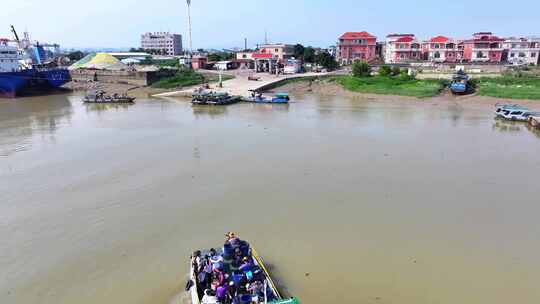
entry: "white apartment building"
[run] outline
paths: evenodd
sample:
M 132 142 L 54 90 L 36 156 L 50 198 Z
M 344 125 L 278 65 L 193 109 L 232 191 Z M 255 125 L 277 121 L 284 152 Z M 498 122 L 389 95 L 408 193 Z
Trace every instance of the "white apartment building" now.
M 508 63 L 515 64 L 538 65 L 540 62 L 540 38 L 508 38 L 503 43 L 503 48 L 507 50 L 507 54 L 506 54 Z
M 170 56 L 181 55 L 183 51 L 182 42 L 182 36 L 179 34 L 174 34 L 167 32 L 155 32 L 153 33 L 146 33 L 141 35 L 141 48 L 147 50 L 153 50 L 157 52 L 161 55 L 168 55 Z

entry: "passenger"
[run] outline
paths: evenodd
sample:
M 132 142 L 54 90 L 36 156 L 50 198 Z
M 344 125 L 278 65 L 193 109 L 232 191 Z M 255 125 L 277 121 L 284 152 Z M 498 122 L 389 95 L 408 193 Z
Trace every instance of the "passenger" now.
M 249 257 L 243 257 L 241 266 L 239 267 L 239 271 L 240 270 L 244 272 L 251 271 L 252 268 L 254 264 L 253 263 L 252 259 Z
M 201 301 L 202 304 L 215 304 L 219 303 L 219 302 L 214 291 L 207 289 L 204 291 L 204 295 Z
M 198 274 L 202 269 L 203 268 L 201 255 L 201 251 L 197 250 L 192 255 L 192 266 L 196 274 Z
M 227 299 L 227 294 L 229 286 L 228 284 L 224 284 L 223 286 L 219 286 L 216 291 L 216 295 L 219 302 L 220 301 L 221 303 L 225 303 Z
M 260 281 L 256 281 L 248 285 L 247 289 L 251 294 L 254 298 L 257 297 L 257 301 L 259 296 L 263 296 L 264 294 L 264 284 Z

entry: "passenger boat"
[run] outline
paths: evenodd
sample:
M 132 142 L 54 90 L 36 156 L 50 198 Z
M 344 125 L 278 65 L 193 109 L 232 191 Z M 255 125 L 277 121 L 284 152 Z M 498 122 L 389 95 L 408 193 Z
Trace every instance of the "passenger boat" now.
M 461 94 L 465 94 L 469 93 L 472 89 L 472 88 L 469 82 L 469 76 L 465 74 L 462 70 L 459 70 L 453 77 L 451 82 L 449 86 L 451 92 L 456 95 Z
M 289 103 L 290 99 L 289 94 L 287 93 L 277 93 L 272 99 L 272 103 Z
M 232 96 L 227 93 L 215 92 L 201 92 L 193 94 L 192 103 L 198 105 L 228 105 L 236 103 L 241 100 L 241 96 Z
M 133 103 L 135 99 L 134 97 L 127 96 L 127 94 L 120 95 L 116 94 L 111 95 L 107 95 L 105 91 L 96 91 L 94 92 L 90 92 L 85 95 L 83 99 L 84 103 Z
M 271 276 L 254 247 L 247 242 L 239 239 L 234 233 L 228 233 L 226 242 L 221 249 L 198 250 L 194 252 L 190 258 L 190 278 L 186 286 L 186 291 L 190 292 L 192 304 L 225 304 L 234 303 L 242 304 L 261 303 L 284 304 L 300 304 L 296 298 L 287 299 L 283 298 Z
M 275 96 L 271 98 L 263 96 L 262 94 L 257 94 L 256 96 L 253 92 L 252 95 L 244 100 L 248 102 L 259 103 L 267 103 L 282 104 L 288 104 L 290 99 L 288 94 L 286 93 L 279 93 L 275 95 Z
M 528 108 L 526 107 L 515 104 L 505 104 L 503 105 L 498 105 L 495 112 L 496 117 L 500 117 L 503 118 L 506 111 L 528 111 Z

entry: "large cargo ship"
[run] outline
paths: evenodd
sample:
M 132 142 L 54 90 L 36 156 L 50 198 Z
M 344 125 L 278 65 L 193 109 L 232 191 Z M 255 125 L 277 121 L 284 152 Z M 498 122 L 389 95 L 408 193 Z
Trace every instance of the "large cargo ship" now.
M 15 36 L 15 41 L 11 41 L 7 39 L 0 39 L 0 97 L 15 97 L 19 95 L 24 95 L 30 92 L 41 92 L 58 88 L 71 80 L 69 72 L 66 68 L 57 67 L 49 62 L 44 48 L 38 44 L 31 43 L 29 39 L 20 40 L 13 29 Z

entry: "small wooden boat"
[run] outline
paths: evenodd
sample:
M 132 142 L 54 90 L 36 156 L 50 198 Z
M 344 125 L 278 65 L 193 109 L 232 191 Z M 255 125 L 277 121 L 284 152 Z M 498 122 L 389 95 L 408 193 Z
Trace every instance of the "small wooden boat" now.
M 90 92 L 85 95 L 83 99 L 83 102 L 88 103 L 133 103 L 135 99 L 134 97 L 131 97 L 126 94 L 120 95 L 119 94 L 107 95 L 105 91 L 97 91 L 95 92 Z
M 229 233 L 222 249 L 198 250 L 193 253 L 190 259 L 190 278 L 186 286 L 186 291 L 190 292 L 192 304 L 237 303 L 247 304 L 254 303 L 293 304 L 300 304 L 296 298 L 287 299 L 283 298 L 262 260 L 253 246 L 237 237 L 233 233 Z

